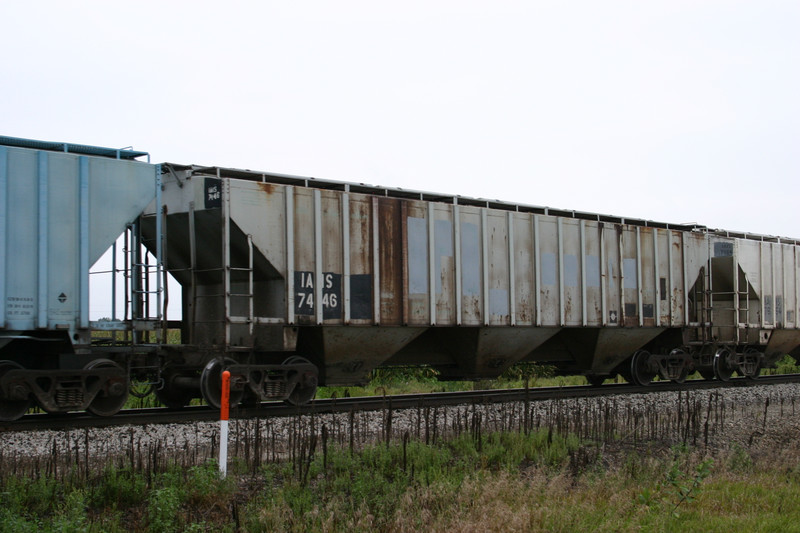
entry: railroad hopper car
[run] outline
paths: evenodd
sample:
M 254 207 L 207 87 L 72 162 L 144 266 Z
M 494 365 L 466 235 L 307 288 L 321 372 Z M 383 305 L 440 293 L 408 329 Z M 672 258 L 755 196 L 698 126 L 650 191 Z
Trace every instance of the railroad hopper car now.
M 97 414 L 112 414 L 123 405 L 131 378 L 152 383 L 161 402 L 176 408 L 199 396 L 218 406 L 221 370 L 232 371 L 232 400 L 282 399 L 299 404 L 313 399 L 317 385 L 362 383 L 375 367 L 391 365 L 431 365 L 444 380 L 494 378 L 518 361 L 552 364 L 561 372 L 585 374 L 594 383 L 617 374 L 644 386 L 657 376 L 680 382 L 694 369 L 707 378 L 726 380 L 735 372 L 751 378 L 786 354 L 799 354 L 798 241 L 563 210 L 234 169 L 139 162 L 144 153 L 6 139 L 0 150 L 0 185 L 7 198 L 0 219 L 5 227 L 0 284 L 5 305 L 0 341 L 0 417 L 16 418 L 34 401 L 49 411 L 86 409 Z M 96 322 L 88 321 L 88 268 L 121 234 L 125 234 L 126 318 Z M 167 271 L 181 284 L 181 298 L 167 294 Z M 166 330 L 180 327 L 180 343 L 167 343 Z M 14 302 L 23 302 L 24 320 L 15 314 Z M 112 329 L 125 333 L 122 339 L 106 337 Z M 69 198 L 53 205 L 42 198 Z

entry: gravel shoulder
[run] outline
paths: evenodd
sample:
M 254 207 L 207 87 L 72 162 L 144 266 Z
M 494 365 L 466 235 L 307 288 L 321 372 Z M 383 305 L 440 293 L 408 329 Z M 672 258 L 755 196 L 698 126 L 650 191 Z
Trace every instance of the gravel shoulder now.
M 401 440 L 406 436 L 428 442 L 445 436 L 475 430 L 486 431 L 546 428 L 561 432 L 575 432 L 587 440 L 622 447 L 656 443 L 666 447 L 680 442 L 703 447 L 714 455 L 736 446 L 746 449 L 754 456 L 783 450 L 793 453 L 800 440 L 800 384 L 783 384 L 718 389 L 712 392 L 668 392 L 569 400 L 553 400 L 485 405 L 332 414 L 251 420 L 230 420 L 229 455 L 249 458 L 258 454 L 261 460 L 272 460 L 288 456 L 311 439 L 319 443 L 324 428 L 326 444 L 357 446 L 390 439 Z M 76 458 L 92 463 L 115 457 L 146 457 L 154 453 L 187 457 L 200 461 L 213 457 L 217 449 L 219 424 L 214 421 L 177 424 L 80 429 L 68 431 L 8 431 L 0 433 L 0 461 L 39 460 L 50 458 Z

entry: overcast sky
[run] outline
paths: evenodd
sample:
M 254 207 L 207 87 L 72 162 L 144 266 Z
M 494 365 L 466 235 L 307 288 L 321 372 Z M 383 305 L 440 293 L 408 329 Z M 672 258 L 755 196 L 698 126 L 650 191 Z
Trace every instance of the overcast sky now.
M 447 193 L 672 222 L 696 222 L 720 228 L 800 238 L 796 209 L 800 180 L 800 1 L 648 1 L 404 2 L 354 1 L 169 2 L 164 1 L 3 2 L 0 6 L 0 43 L 4 52 L 0 93 L 0 135 L 138 149 L 150 152 L 154 161 L 228 166 Z

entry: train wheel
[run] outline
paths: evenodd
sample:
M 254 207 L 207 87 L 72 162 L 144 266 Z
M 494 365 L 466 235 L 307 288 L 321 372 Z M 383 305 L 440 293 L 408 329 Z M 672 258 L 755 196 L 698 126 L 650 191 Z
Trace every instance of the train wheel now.
M 105 417 L 111 416 L 117 413 L 125 404 L 128 398 L 129 391 L 128 382 L 128 377 L 124 369 L 112 361 L 107 359 L 97 359 L 86 365 L 85 370 L 102 369 L 113 369 L 119 371 L 119 376 L 110 378 L 104 387 L 98 393 L 86 409 L 90 413 L 96 416 Z
M 674 383 L 679 384 L 681 384 L 685 382 L 688 376 L 689 372 L 687 368 L 684 368 L 681 372 L 679 376 L 670 380 Z
M 26 394 L 26 397 L 14 399 L 0 398 L 0 421 L 5 422 L 16 420 L 23 416 L 31 406 L 32 402 L 30 396 Z M 9 371 L 19 369 L 23 369 L 23 367 L 12 361 L 0 361 L 0 379 Z M 22 384 L 18 390 L 18 396 L 23 396 L 26 390 L 25 386 Z
M 222 386 L 221 388 L 222 379 L 221 376 L 226 367 L 237 363 L 233 358 L 226 358 L 224 359 L 213 359 L 206 365 L 201 374 L 200 381 L 200 389 L 203 397 L 209 405 L 217 409 L 221 407 Z M 244 391 L 240 390 L 236 391 L 232 390 L 230 392 L 229 403 L 231 407 L 238 405 L 242 399 Z
M 716 352 L 713 363 L 714 376 L 719 380 L 725 382 L 729 381 L 735 369 L 732 364 L 731 359 L 733 355 L 730 350 L 723 348 Z
M 674 349 L 670 352 L 667 365 L 668 376 L 661 375 L 663 377 L 667 377 L 674 383 L 681 384 L 685 382 L 689 374 L 689 367 L 687 363 L 687 353 L 680 348 Z
M 668 379 L 673 383 L 680 384 L 684 383 L 689 374 L 689 367 L 687 363 L 687 356 L 686 352 L 679 348 L 672 350 L 666 360 L 659 365 L 661 367 L 660 372 L 661 378 Z
M 747 378 L 753 380 L 757 379 L 761 371 L 761 353 L 751 347 L 745 350 L 742 358 L 742 362 L 739 366 L 741 373 Z
M 315 397 L 317 388 L 318 377 L 316 373 L 305 372 L 300 378 L 297 384 L 285 401 L 289 404 L 297 406 L 307 404 Z M 302 364 L 313 365 L 307 359 L 297 356 L 292 356 L 284 361 L 282 365 L 289 365 Z
M 188 405 L 195 396 L 191 390 L 179 387 L 173 382 L 174 378 L 180 375 L 175 368 L 167 365 L 160 371 L 161 384 L 155 387 L 155 393 L 157 400 L 169 409 L 179 409 Z
M 649 358 L 650 360 L 650 353 L 644 350 L 640 350 L 635 352 L 631 360 L 631 373 L 632 383 L 642 386 L 648 386 L 658 373 L 651 368 Z

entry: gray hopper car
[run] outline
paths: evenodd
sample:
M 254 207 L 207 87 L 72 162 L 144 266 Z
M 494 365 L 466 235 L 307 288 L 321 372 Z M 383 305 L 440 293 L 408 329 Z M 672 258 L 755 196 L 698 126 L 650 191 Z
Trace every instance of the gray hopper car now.
M 751 378 L 786 354 L 800 354 L 798 241 L 562 210 L 225 168 L 142 163 L 98 148 L 5 140 L 0 155 L 0 185 L 11 199 L 0 215 L 10 237 L 0 244 L 4 298 L 22 298 L 31 305 L 26 322 L 12 320 L 7 303 L 0 340 L 0 417 L 15 418 L 34 401 L 51 411 L 83 409 L 109 415 L 125 402 L 130 376 L 153 383 L 162 402 L 175 408 L 198 396 L 218 405 L 220 371 L 231 370 L 234 402 L 276 398 L 302 404 L 313 398 L 317 385 L 362 383 L 373 368 L 389 365 L 431 365 L 443 379 L 492 379 L 520 360 L 554 365 L 560 372 L 585 374 L 592 383 L 617 374 L 644 386 L 656 377 L 682 382 L 693 369 L 710 379 L 728 380 L 734 372 Z M 89 323 L 85 283 L 90 264 L 123 232 L 126 237 L 126 319 Z M 49 207 L 40 201 L 62 182 L 69 191 L 62 229 L 51 226 L 49 245 L 41 242 L 41 228 Z M 62 264 L 73 265 L 66 275 L 79 301 L 63 315 L 57 315 L 59 296 L 68 294 L 53 279 Z M 167 271 L 182 287 L 180 322 L 168 321 Z M 38 249 L 18 256 L 15 248 L 36 241 L 30 223 L 36 220 L 40 229 Z M 124 331 L 122 342 L 91 338 L 100 329 Z M 166 330 L 180 327 L 180 344 L 166 344 Z M 27 292 L 15 289 L 18 277 L 29 277 Z M 136 191 L 122 195 L 112 191 L 138 183 Z M 110 173 L 107 180 L 95 176 L 94 167 Z M 17 205 L 18 189 L 31 196 Z M 68 234 L 67 240 L 53 239 L 52 231 Z

